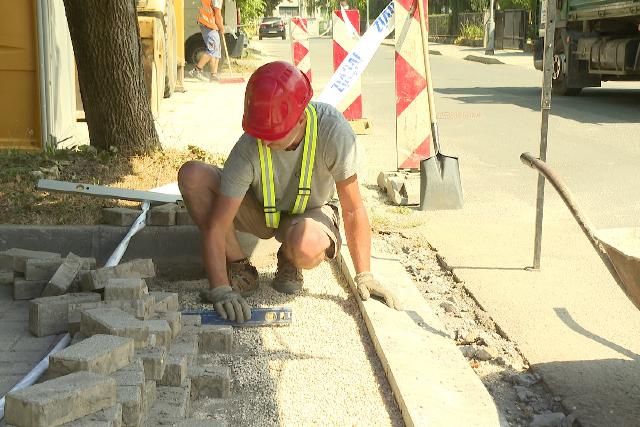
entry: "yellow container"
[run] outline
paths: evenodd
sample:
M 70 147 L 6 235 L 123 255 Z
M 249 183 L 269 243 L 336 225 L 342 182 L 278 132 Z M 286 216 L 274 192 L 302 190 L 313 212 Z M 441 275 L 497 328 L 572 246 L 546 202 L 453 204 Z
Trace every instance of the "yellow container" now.
M 38 49 L 36 25 L 36 6 L 35 1 L 0 1 L 0 148 L 41 149 L 39 94 L 38 55 Z

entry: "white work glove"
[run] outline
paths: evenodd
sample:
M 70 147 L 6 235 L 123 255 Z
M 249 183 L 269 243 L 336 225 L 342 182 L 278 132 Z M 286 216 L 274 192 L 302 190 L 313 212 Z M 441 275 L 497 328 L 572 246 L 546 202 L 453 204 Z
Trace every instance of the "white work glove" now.
M 386 305 L 393 309 L 400 310 L 400 302 L 393 292 L 374 278 L 370 271 L 358 273 L 355 277 L 355 282 L 362 300 L 368 300 L 371 294 L 372 295 L 380 297 L 385 301 Z
M 213 304 L 215 311 L 221 318 L 226 319 L 240 323 L 251 319 L 251 310 L 249 306 L 242 296 L 236 292 L 234 292 L 230 286 L 221 286 L 201 291 L 200 295 L 202 299 Z

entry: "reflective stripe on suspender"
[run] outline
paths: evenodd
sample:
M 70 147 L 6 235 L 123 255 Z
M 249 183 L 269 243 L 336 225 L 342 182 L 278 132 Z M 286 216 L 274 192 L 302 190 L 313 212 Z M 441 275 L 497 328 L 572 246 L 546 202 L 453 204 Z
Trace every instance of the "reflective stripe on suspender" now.
M 314 107 L 310 103 L 304 111 L 306 118 L 306 125 L 298 191 L 294 204 L 290 212 L 293 214 L 304 214 L 311 191 L 312 174 L 315 160 L 315 155 L 317 140 L 317 113 Z M 269 147 L 263 145 L 261 140 L 257 139 L 258 150 L 261 168 L 262 189 L 263 193 L 265 220 L 266 226 L 270 228 L 278 228 L 280 219 L 280 212 L 276 210 L 276 200 L 273 169 L 271 154 Z

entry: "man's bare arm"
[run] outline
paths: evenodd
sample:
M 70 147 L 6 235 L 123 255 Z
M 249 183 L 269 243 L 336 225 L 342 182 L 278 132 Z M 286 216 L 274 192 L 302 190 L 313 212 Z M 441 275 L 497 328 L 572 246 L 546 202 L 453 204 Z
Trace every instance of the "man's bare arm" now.
M 206 228 L 203 232 L 203 259 L 210 286 L 215 287 L 229 285 L 229 280 L 226 269 L 226 257 L 225 238 L 226 234 L 233 226 L 233 221 L 238 211 L 243 198 L 231 198 L 219 193 L 213 208 L 211 215 Z
M 361 197 L 357 176 L 353 176 L 344 180 L 336 183 L 336 187 L 342 210 L 343 222 L 348 246 L 356 273 L 370 270 L 371 232 L 370 225 L 367 213 Z

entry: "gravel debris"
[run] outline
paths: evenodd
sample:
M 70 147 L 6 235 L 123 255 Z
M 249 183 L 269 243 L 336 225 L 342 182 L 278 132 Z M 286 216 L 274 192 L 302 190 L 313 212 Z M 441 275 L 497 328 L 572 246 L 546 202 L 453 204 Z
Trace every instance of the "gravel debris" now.
M 251 306 L 287 306 L 293 309 L 293 324 L 289 327 L 233 328 L 237 351 L 233 354 L 200 355 L 200 365 L 229 366 L 232 372 L 232 397 L 228 399 L 203 399 L 193 402 L 191 416 L 196 418 L 225 420 L 231 425 L 272 426 L 278 425 L 295 426 L 316 424 L 341 426 L 352 425 L 403 426 L 400 413 L 363 321 L 356 301 L 335 262 L 325 262 L 313 270 L 304 271 L 305 285 L 302 294 L 291 296 L 277 293 L 269 285 L 276 269 L 259 269 L 261 276 L 260 289 L 247 300 Z M 181 308 L 212 308 L 199 302 L 198 291 L 207 286 L 206 280 L 164 283 L 158 282 L 152 286 L 179 293 Z

